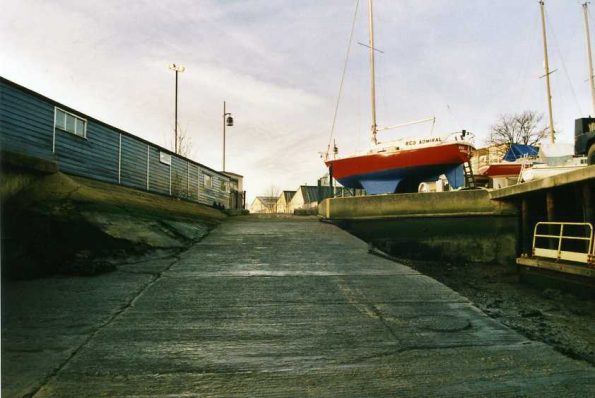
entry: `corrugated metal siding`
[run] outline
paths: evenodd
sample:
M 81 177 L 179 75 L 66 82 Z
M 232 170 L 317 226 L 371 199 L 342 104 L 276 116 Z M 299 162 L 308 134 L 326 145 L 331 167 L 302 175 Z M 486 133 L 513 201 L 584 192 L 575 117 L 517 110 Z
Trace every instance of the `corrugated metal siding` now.
M 199 202 L 211 205 L 211 204 L 213 204 L 208 202 L 208 197 L 206 191 L 206 189 L 204 183 L 204 169 L 201 167 L 199 167 L 198 172 L 198 193 L 199 197 L 198 198 Z
M 169 195 L 170 193 L 170 166 L 160 162 L 160 149 L 151 146 L 149 152 L 150 153 L 149 160 L 150 158 L 149 167 L 149 191 Z
M 70 133 L 57 129 L 55 137 L 55 155 L 61 170 L 67 173 L 88 177 L 111 183 L 118 183 L 118 167 L 119 133 L 106 128 L 91 121 L 87 121 L 87 138 L 83 138 Z
M 229 193 L 221 191 L 221 181 L 225 180 L 229 185 L 229 178 L 185 158 L 172 155 L 171 171 L 169 165 L 160 162 L 160 152 L 171 153 L 155 145 L 72 110 L 6 80 L 0 77 L 0 148 L 7 150 L 48 159 L 56 160 L 60 169 L 65 172 L 145 190 L 147 189 L 147 170 L 150 191 L 166 195 L 173 194 L 209 205 L 216 203 L 228 204 Z M 61 130 L 54 130 L 54 110 L 56 106 L 73 113 L 87 120 L 86 139 Z M 213 187 L 209 189 L 204 188 L 204 173 L 211 175 L 213 179 Z M 149 163 L 147 168 L 147 152 L 149 156 Z M 172 184 L 170 189 L 170 170 Z
M 172 171 L 172 195 L 176 197 L 184 198 L 188 198 L 188 163 L 186 159 L 182 159 L 172 154 Z
M 198 197 L 199 183 L 199 168 L 196 164 L 190 163 L 190 199 L 193 200 L 198 200 L 199 196 Z
M 122 134 L 121 165 L 121 169 L 120 173 L 121 179 L 121 184 L 128 186 L 142 189 L 146 189 L 147 185 L 146 170 L 147 172 L 147 144 L 133 139 L 133 138 Z
M 212 192 L 212 188 L 207 188 L 205 185 L 205 175 L 209 175 L 211 176 L 214 174 L 209 171 L 201 168 L 201 174 L 199 179 L 200 183 L 200 201 L 207 204 L 212 205 L 213 205 L 214 201 L 214 200 Z
M 228 193 L 222 190 L 223 186 L 222 185 L 224 181 L 228 188 L 229 184 L 229 178 L 221 178 L 223 177 L 215 174 L 213 181 L 213 194 L 214 200 L 218 203 L 227 205 L 228 197 Z
M 7 150 L 22 153 L 47 159 L 53 159 L 52 147 L 54 116 L 54 106 L 40 99 L 22 92 L 0 80 L 0 147 Z

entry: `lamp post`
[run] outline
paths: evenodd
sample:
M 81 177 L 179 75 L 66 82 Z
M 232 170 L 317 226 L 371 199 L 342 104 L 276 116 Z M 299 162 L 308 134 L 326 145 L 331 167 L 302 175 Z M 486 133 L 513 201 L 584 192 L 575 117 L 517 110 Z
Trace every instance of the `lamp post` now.
M 185 68 L 183 65 L 171 64 L 168 69 L 175 71 L 175 135 L 174 152 L 178 155 L 178 121 L 177 123 L 178 115 L 178 73 L 184 72 Z
M 226 148 L 226 126 L 233 126 L 233 118 L 230 113 L 226 112 L 226 103 L 224 100 L 223 105 L 223 164 L 222 171 L 225 171 Z

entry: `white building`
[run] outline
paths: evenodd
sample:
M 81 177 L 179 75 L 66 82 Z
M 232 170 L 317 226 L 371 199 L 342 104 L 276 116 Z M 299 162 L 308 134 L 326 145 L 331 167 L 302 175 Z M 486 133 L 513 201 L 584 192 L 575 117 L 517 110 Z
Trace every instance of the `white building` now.
M 323 187 L 302 185 L 298 189 L 293 196 L 289 204 L 289 213 L 293 213 L 297 209 L 306 209 L 316 207 L 321 200 Z
M 250 207 L 250 213 L 261 213 L 259 214 L 268 213 L 277 213 L 276 207 L 277 201 L 277 197 L 257 196 L 253 201 Z
M 276 205 L 276 209 L 277 213 L 291 213 L 290 211 L 290 207 L 289 207 L 291 200 L 295 194 L 297 192 L 295 191 L 282 191 L 277 201 Z

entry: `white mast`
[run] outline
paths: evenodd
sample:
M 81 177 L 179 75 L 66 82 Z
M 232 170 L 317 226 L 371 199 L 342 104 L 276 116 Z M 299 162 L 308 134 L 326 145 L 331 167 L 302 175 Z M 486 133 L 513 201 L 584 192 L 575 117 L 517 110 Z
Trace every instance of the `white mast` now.
M 542 32 L 543 36 L 544 52 L 544 60 L 545 74 L 547 89 L 547 97 L 548 103 L 549 119 L 550 139 L 551 143 L 555 143 L 555 135 L 553 118 L 552 103 L 551 91 L 550 82 L 550 75 L 548 54 L 547 43 L 546 28 L 545 21 L 545 17 L 544 0 L 539 1 L 541 12 Z
M 592 54 L 591 47 L 590 35 L 588 17 L 588 3 L 586 2 L 582 5 L 583 9 L 585 25 L 586 40 L 588 61 L 588 69 L 590 85 L 593 107 L 593 114 L 595 117 L 595 82 L 593 70 Z
M 368 3 L 369 25 L 369 42 L 370 60 L 371 82 L 371 110 L 372 114 L 371 137 L 371 141 L 374 146 L 378 143 L 377 138 L 376 106 L 375 85 L 375 65 L 374 50 L 375 52 L 374 43 L 373 14 L 373 0 L 369 0 Z

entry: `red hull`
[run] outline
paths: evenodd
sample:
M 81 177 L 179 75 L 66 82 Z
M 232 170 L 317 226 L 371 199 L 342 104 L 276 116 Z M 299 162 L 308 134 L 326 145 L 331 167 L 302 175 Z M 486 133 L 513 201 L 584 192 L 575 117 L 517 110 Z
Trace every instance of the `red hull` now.
M 480 174 L 486 176 L 490 177 L 505 176 L 515 176 L 519 174 L 521 170 L 522 165 L 519 163 L 512 163 L 508 164 L 503 163 L 499 164 L 492 164 L 480 169 Z
M 374 173 L 396 169 L 402 169 L 429 166 L 450 165 L 457 165 L 469 161 L 470 155 L 472 148 L 470 145 L 461 143 L 454 143 L 450 144 L 431 146 L 408 150 L 402 150 L 394 152 L 388 152 L 372 153 L 348 158 L 329 160 L 325 162 L 327 166 L 333 165 L 333 176 L 338 180 L 354 176 Z

